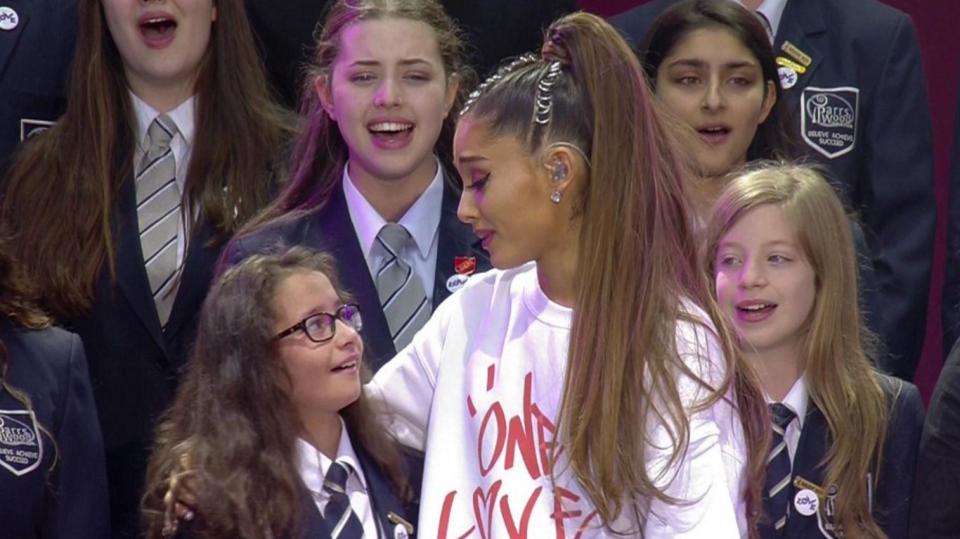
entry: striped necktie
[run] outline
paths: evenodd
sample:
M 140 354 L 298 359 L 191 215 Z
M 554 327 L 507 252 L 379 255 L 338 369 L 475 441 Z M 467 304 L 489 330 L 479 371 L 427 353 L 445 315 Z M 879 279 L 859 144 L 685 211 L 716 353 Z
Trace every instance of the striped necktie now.
M 363 527 L 359 519 L 350 506 L 350 501 L 346 491 L 346 482 L 352 471 L 351 465 L 334 460 L 325 475 L 323 489 L 328 495 L 328 500 L 323 512 L 323 517 L 332 539 L 359 539 L 363 537 Z
M 425 293 L 422 281 L 410 265 L 405 262 L 399 255 L 405 247 L 413 241 L 411 235 L 401 224 L 388 223 L 380 230 L 376 238 L 376 243 L 382 250 L 383 262 L 375 277 L 375 282 L 381 304 L 396 350 L 400 350 L 411 341 L 413 336 L 428 320 L 432 310 Z
M 166 325 L 176 295 L 178 266 L 177 262 L 178 230 L 180 217 L 181 195 L 176 179 L 175 159 L 170 144 L 177 129 L 176 125 L 168 116 L 161 114 L 152 122 L 147 131 L 148 147 L 137 169 L 136 180 L 136 200 L 141 249 L 151 292 L 161 326 Z
M 791 480 L 792 466 L 784 437 L 786 428 L 797 417 L 791 410 L 781 403 L 775 403 L 770 405 L 773 433 L 770 453 L 768 457 L 765 481 L 763 491 L 763 504 L 765 517 L 759 526 L 760 535 L 762 539 L 769 539 L 782 537 L 783 531 L 789 511 L 789 499 L 790 491 L 788 487 Z

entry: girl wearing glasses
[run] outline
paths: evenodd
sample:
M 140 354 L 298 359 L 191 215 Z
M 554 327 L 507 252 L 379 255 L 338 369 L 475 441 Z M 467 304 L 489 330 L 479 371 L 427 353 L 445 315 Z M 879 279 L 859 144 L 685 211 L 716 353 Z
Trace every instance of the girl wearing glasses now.
M 163 498 L 170 476 L 189 460 L 195 519 L 185 532 L 210 537 L 385 537 L 412 533 L 417 514 L 413 488 L 419 488 L 419 477 L 408 477 L 407 471 L 416 469 L 376 422 L 361 389 L 363 346 L 359 333 L 362 322 L 358 307 L 341 294 L 332 257 L 295 247 L 281 254 L 253 256 L 227 271 L 212 288 L 202 310 L 195 350 L 175 401 L 158 430 L 156 446 L 149 465 L 144 512 L 149 537 L 161 536 L 163 525 Z

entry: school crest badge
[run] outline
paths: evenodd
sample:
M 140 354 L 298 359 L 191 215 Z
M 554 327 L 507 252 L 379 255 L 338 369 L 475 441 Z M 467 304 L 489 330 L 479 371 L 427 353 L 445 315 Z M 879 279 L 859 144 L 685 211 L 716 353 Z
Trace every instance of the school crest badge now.
M 0 466 L 17 476 L 22 476 L 36 469 L 42 460 L 43 456 L 42 438 L 33 412 L 26 410 L 0 410 Z
M 857 132 L 859 89 L 854 87 L 844 87 L 828 88 L 808 87 L 803 90 L 801 98 L 801 134 L 804 141 L 817 152 L 831 159 L 847 154 L 855 148 Z

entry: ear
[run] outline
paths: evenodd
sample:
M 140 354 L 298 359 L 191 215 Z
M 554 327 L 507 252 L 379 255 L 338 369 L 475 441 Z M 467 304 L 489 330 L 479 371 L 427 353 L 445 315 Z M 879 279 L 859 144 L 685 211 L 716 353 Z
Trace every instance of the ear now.
M 448 116 L 457 96 L 460 85 L 460 78 L 458 74 L 453 74 L 448 77 L 446 84 L 446 91 L 444 105 L 444 119 Z
M 772 80 L 768 80 L 766 83 L 766 89 L 763 102 L 761 106 L 761 112 L 758 124 L 765 122 L 777 101 L 776 82 Z
M 331 85 L 329 79 L 329 75 L 325 75 L 318 75 L 314 81 L 314 87 L 319 100 L 322 107 L 331 120 L 336 121 L 334 114 L 334 108 Z
M 574 183 L 575 178 L 582 174 L 582 166 L 581 159 L 569 146 L 556 144 L 548 147 L 543 157 L 543 164 L 545 168 L 549 192 L 558 191 L 565 196 Z

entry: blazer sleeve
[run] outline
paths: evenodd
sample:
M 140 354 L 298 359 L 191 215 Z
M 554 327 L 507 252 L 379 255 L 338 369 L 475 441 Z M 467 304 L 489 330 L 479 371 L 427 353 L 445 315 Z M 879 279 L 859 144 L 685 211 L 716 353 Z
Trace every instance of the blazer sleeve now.
M 70 351 L 66 388 L 60 408 L 62 412 L 55 433 L 57 443 L 58 461 L 55 471 L 58 497 L 55 512 L 55 519 L 59 538 L 77 537 L 79 532 L 83 529 L 82 537 L 105 538 L 110 536 L 110 526 L 104 450 L 82 342 L 78 336 L 71 334 Z
M 893 388 L 890 395 L 891 403 L 886 440 L 883 453 L 877 490 L 874 494 L 874 514 L 878 523 L 890 538 L 905 538 L 908 533 L 911 501 L 915 475 L 918 448 L 924 419 L 924 410 L 918 389 L 912 384 L 891 378 Z
M 920 444 L 912 503 L 910 531 L 910 539 L 954 539 L 960 536 L 960 499 L 957 495 L 960 490 L 960 346 L 955 346 L 942 371 L 931 400 Z
M 958 104 L 955 124 L 951 174 L 949 182 L 947 231 L 946 268 L 944 279 L 942 303 L 943 355 L 947 356 L 955 342 L 960 338 L 960 268 L 960 220 L 960 91 L 958 91 Z
M 874 263 L 881 292 L 879 303 L 879 330 L 890 353 L 883 356 L 881 367 L 884 371 L 906 380 L 912 380 L 920 355 L 924 332 L 930 284 L 931 264 L 935 224 L 934 151 L 931 119 L 917 36 L 909 17 L 900 17 L 891 34 L 876 37 L 889 45 L 880 50 L 887 50 L 872 106 L 861 112 L 865 129 L 862 139 L 866 146 L 860 171 L 865 181 L 865 192 L 861 196 L 863 218 L 868 230 L 875 234 Z

